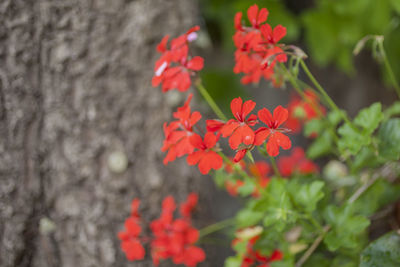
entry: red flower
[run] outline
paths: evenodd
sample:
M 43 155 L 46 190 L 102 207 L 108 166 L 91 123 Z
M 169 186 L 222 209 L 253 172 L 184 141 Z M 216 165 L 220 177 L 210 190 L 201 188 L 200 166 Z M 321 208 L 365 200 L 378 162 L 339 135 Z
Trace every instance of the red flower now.
M 153 261 L 154 265 L 158 266 L 160 260 L 171 258 L 175 264 L 184 264 L 189 267 L 193 267 L 205 259 L 205 252 L 200 248 L 193 245 L 199 239 L 199 231 L 190 225 L 189 217 L 177 219 L 173 220 L 173 213 L 176 207 L 175 201 L 172 196 L 170 196 L 164 199 L 162 207 L 163 209 L 160 218 L 153 221 L 150 225 L 154 238 L 151 242 L 151 246 Z M 195 204 L 193 202 L 196 195 L 191 194 L 188 198 L 186 205 L 190 202 L 191 210 Z M 184 213 L 188 212 L 186 209 Z
M 257 116 L 252 113 L 247 120 L 246 118 L 249 114 L 255 107 L 256 103 L 250 100 L 243 103 L 242 99 L 239 97 L 231 100 L 231 111 L 235 118 L 230 120 L 222 127 L 220 131 L 223 137 L 227 137 L 230 136 L 229 140 L 229 144 L 232 149 L 237 149 L 240 144 L 248 145 L 252 145 L 254 142 L 255 134 L 253 130 L 248 126 L 254 126 L 257 122 Z
M 284 156 L 280 157 L 277 164 L 279 169 L 282 176 L 288 177 L 295 173 L 305 174 L 309 174 L 318 172 L 318 166 L 310 160 L 306 158 L 304 151 L 301 147 L 295 147 L 292 151 L 291 156 Z
M 161 149 L 163 152 L 168 151 L 166 156 L 163 161 L 165 165 L 170 161 L 174 161 L 177 157 L 181 157 L 187 154 L 191 154 L 194 150 L 194 146 L 190 143 L 189 139 L 193 132 L 193 127 L 201 118 L 201 114 L 196 111 L 192 113 L 189 105 L 192 98 L 192 94 L 190 94 L 188 98 L 183 107 L 178 108 L 178 110 L 173 115 L 177 120 L 170 123 L 171 124 L 164 123 L 164 131 L 165 139 L 163 145 Z
M 136 260 L 140 260 L 144 258 L 145 254 L 145 250 L 140 241 L 139 236 L 141 232 L 140 219 L 139 215 L 138 210 L 140 203 L 139 199 L 134 199 L 131 206 L 131 216 L 125 220 L 125 231 L 121 231 L 118 236 L 121 241 L 121 248 L 126 255 L 127 259 L 132 261 Z
M 190 142 L 194 147 L 198 149 L 198 150 L 194 152 L 187 157 L 187 161 L 189 165 L 194 165 L 198 164 L 198 168 L 202 174 L 207 174 L 212 169 L 217 170 L 221 168 L 223 161 L 221 156 L 216 153 L 213 149 L 217 142 L 217 138 L 212 132 L 207 132 L 204 138 L 204 142 L 199 135 L 195 134 L 190 137 Z
M 276 61 L 283 62 L 287 62 L 287 57 L 286 55 L 278 43 L 278 41 L 286 35 L 286 30 L 283 26 L 279 25 L 272 30 L 271 26 L 268 24 L 263 24 L 267 19 L 268 15 L 268 11 L 265 7 L 259 10 L 258 5 L 254 5 L 248 8 L 247 14 L 252 27 L 243 26 L 241 23 L 242 16 L 241 12 L 237 13 L 234 21 L 236 32 L 233 37 L 234 42 L 237 49 L 235 53 L 235 59 L 236 63 L 234 69 L 234 73 L 243 73 L 246 75 L 242 78 L 241 82 L 245 84 L 250 83 L 258 83 L 261 77 L 263 77 L 268 80 L 272 80 L 274 85 L 279 83 L 275 81 L 274 69 Z
M 295 133 L 298 133 L 301 129 L 303 123 L 313 119 L 318 118 L 322 115 L 325 115 L 326 111 L 324 107 L 320 103 L 317 95 L 313 91 L 309 90 L 304 90 L 304 96 L 305 100 L 296 95 L 291 97 L 291 99 L 288 105 L 289 116 L 287 121 L 285 125 Z
M 260 24 L 264 23 L 267 19 L 269 13 L 267 9 L 265 8 L 263 8 L 259 11 L 257 4 L 253 4 L 255 5 L 249 7 L 247 13 L 248 17 L 250 22 L 254 28 L 259 28 Z
M 192 58 L 188 57 L 188 52 L 189 50 L 188 43 L 196 39 L 198 34 L 195 32 L 199 30 L 199 26 L 195 26 L 186 33 L 171 41 L 170 49 L 168 50 L 167 46 L 169 35 L 165 36 L 157 47 L 158 52 L 162 53 L 160 59 L 156 61 L 154 69 L 155 73 L 152 80 L 152 85 L 155 87 L 162 83 L 162 91 L 166 92 L 172 89 L 177 89 L 182 92 L 187 91 L 191 84 L 191 80 L 190 76 L 204 67 L 204 59 L 198 56 Z
M 255 244 L 259 238 L 259 236 L 255 236 L 248 241 L 247 245 L 247 249 L 242 261 L 241 266 L 242 267 L 250 267 L 254 265 L 258 267 L 269 267 L 271 262 L 280 260 L 284 257 L 283 256 L 282 252 L 279 250 L 274 250 L 270 256 L 264 256 L 259 250 L 255 250 L 254 247 Z M 235 239 L 232 244 L 234 244 L 241 241 L 239 239 Z
M 180 208 L 180 212 L 183 217 L 190 219 L 192 210 L 194 209 L 197 204 L 198 200 L 198 196 L 196 193 L 192 193 L 188 195 L 186 202 L 181 204 Z
M 258 118 L 268 126 L 268 128 L 264 127 L 256 130 L 260 137 L 256 145 L 260 145 L 264 140 L 268 138 L 266 149 L 270 156 L 277 156 L 279 153 L 279 147 L 286 150 L 291 147 L 291 140 L 281 132 L 286 130 L 284 129 L 277 128 L 281 125 L 287 120 L 288 116 L 288 110 L 282 107 L 283 106 L 278 106 L 274 111 L 273 116 L 268 109 L 264 108 L 258 112 Z

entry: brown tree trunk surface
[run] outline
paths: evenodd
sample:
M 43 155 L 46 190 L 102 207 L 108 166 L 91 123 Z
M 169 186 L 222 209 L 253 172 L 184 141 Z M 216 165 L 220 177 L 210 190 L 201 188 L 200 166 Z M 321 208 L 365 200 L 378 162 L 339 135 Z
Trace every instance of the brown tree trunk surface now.
M 163 197 L 173 193 L 181 202 L 191 190 L 201 191 L 200 187 L 208 186 L 193 168 L 188 168 L 183 161 L 166 167 L 161 163 L 164 155 L 160 150 L 163 138 L 162 123 L 171 119 L 173 107 L 169 105 L 159 88 L 152 88 L 150 83 L 156 58 L 155 46 L 165 34 L 178 35 L 194 25 L 197 14 L 196 2 L 185 0 L 29 0 L 1 0 L 0 5 L 0 236 L 0 266 L 152 266 L 149 260 L 139 263 L 128 263 L 120 249 L 116 234 L 122 229 L 124 220 L 129 214 L 130 202 L 135 196 L 142 199 L 143 220 L 157 217 Z M 117 165 L 127 159 L 127 167 Z

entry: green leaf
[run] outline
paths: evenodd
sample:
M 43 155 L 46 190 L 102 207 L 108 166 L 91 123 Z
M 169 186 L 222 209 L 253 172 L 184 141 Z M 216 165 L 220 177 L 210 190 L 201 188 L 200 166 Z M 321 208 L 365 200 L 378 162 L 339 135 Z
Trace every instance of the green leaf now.
M 358 153 L 362 147 L 369 144 L 371 140 L 370 136 L 361 133 L 356 129 L 355 129 L 348 124 L 346 123 L 338 129 L 338 133 L 342 136 L 341 137 L 338 142 L 338 146 L 339 150 L 342 154 L 349 154 L 347 153 L 354 155 Z
M 377 240 L 368 245 L 368 247 L 364 249 L 361 255 L 360 262 L 360 267 L 382 267 L 380 266 L 389 267 L 396 267 L 400 266 L 400 235 L 396 232 L 390 232 Z
M 394 201 L 399 198 L 400 192 L 400 185 L 394 185 L 383 179 L 380 179 L 367 189 L 353 204 L 355 209 L 361 214 L 365 216 L 371 216 L 380 209 Z
M 399 159 L 400 155 L 400 118 L 394 118 L 387 121 L 383 123 L 380 128 L 378 133 L 379 141 L 379 151 L 380 155 L 386 158 L 391 160 L 395 160 Z
M 400 13 L 400 1 L 398 0 L 392 0 L 390 1 L 393 8 L 399 15 Z
M 342 207 L 338 207 L 331 205 L 325 209 L 323 214 L 325 219 L 332 228 L 328 233 L 324 239 L 324 242 L 327 246 L 330 251 L 334 251 L 341 247 L 350 249 L 361 248 L 361 245 L 358 239 L 359 234 L 361 234 L 370 223 L 368 219 L 362 216 L 358 215 L 354 215 L 352 206 L 347 205 Z
M 238 257 L 229 257 L 225 260 L 224 267 L 240 267 L 242 262 L 242 259 Z
M 237 223 L 238 227 L 242 228 L 255 225 L 262 219 L 264 215 L 263 212 L 255 211 L 248 209 L 243 209 L 245 210 L 241 210 L 236 216 Z
M 363 128 L 365 133 L 369 134 L 373 133 L 378 126 L 380 122 L 384 119 L 384 116 L 382 112 L 382 108 L 380 103 L 375 103 L 370 106 L 370 107 L 362 109 L 355 118 L 354 121 L 355 124 Z
M 310 145 L 307 151 L 307 157 L 311 159 L 314 159 L 330 153 L 332 151 L 333 145 L 333 139 L 331 134 L 327 131 L 325 131 L 321 136 L 317 137 L 315 141 Z
M 386 119 L 388 119 L 393 116 L 396 115 L 400 115 L 400 102 L 398 101 L 396 102 L 384 111 L 384 115 Z M 400 4 L 400 1 L 399 2 Z
M 309 184 L 300 184 L 295 180 L 291 180 L 288 186 L 288 188 L 292 196 L 293 201 L 297 204 L 301 206 L 306 212 L 310 213 L 315 210 L 317 205 L 318 201 L 322 199 L 324 195 L 322 189 L 325 183 L 321 181 L 315 181 Z
M 341 110 L 335 111 L 337 110 L 334 110 L 329 113 L 327 117 L 330 123 L 334 126 L 335 126 L 342 120 L 343 116 L 344 113 L 345 115 L 345 111 Z

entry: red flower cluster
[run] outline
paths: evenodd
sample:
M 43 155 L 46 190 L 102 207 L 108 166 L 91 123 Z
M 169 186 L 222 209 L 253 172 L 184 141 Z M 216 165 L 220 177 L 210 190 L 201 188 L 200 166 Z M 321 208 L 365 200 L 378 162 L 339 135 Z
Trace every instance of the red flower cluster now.
M 293 95 L 288 105 L 289 116 L 287 121 L 285 125 L 295 133 L 298 133 L 301 129 L 303 123 L 312 119 L 318 118 L 326 113 L 326 109 L 321 105 L 318 97 L 313 91 L 309 90 L 304 90 L 304 96 L 305 100 L 301 98 L 297 95 Z
M 236 63 L 234 69 L 234 73 L 244 73 L 245 75 L 241 80 L 242 84 L 254 83 L 258 83 L 261 77 L 263 77 L 268 80 L 274 80 L 274 68 L 277 61 L 282 62 L 287 62 L 287 57 L 286 55 L 278 43 L 286 34 L 286 28 L 280 25 L 277 26 L 273 29 L 268 23 L 262 24 L 267 21 L 268 11 L 266 8 L 259 9 L 256 4 L 247 9 L 247 15 L 251 25 L 250 27 L 242 25 L 242 13 L 240 12 L 236 14 L 234 21 L 236 32 L 233 37 L 234 43 L 237 49 L 235 53 L 235 59 Z
M 258 112 L 258 117 L 253 114 L 246 118 L 254 108 L 256 103 L 250 100 L 243 103 L 242 99 L 239 97 L 232 100 L 231 105 L 231 109 L 232 113 L 235 118 L 230 120 L 225 123 L 218 120 L 207 120 L 207 131 L 216 131 L 224 137 L 229 137 L 229 144 L 231 148 L 237 151 L 233 162 L 239 162 L 249 150 L 253 149 L 255 146 L 263 144 L 266 139 L 267 141 L 266 149 L 269 155 L 276 156 L 279 154 L 279 148 L 288 149 L 291 147 L 291 141 L 287 136 L 282 133 L 287 131 L 287 129 L 279 128 L 287 119 L 288 115 L 288 111 L 279 105 L 274 111 L 273 117 L 270 112 L 265 108 Z M 254 131 L 251 127 L 257 125 L 259 119 L 269 127 L 262 127 Z
M 204 141 L 199 135 L 194 132 L 193 127 L 201 118 L 201 114 L 196 111 L 192 113 L 189 105 L 192 97 L 191 93 L 184 105 L 177 110 L 173 115 L 176 120 L 168 124 L 164 123 L 164 132 L 165 138 L 163 146 L 161 150 L 164 151 L 169 151 L 164 159 L 164 164 L 168 164 L 168 162 L 173 161 L 178 157 L 188 155 L 187 159 L 188 165 L 194 165 L 198 164 L 198 168 L 202 174 L 207 174 L 212 169 L 216 170 L 221 168 L 223 162 L 222 157 L 218 155 L 216 145 L 219 138 L 211 132 L 207 132 L 204 137 Z
M 160 217 L 152 222 L 150 226 L 153 236 L 150 243 L 151 249 L 151 253 L 154 265 L 158 266 L 160 260 L 171 258 L 175 264 L 183 264 L 189 267 L 193 267 L 205 259 L 205 254 L 202 249 L 194 245 L 197 241 L 199 237 L 199 232 L 191 224 L 190 219 L 193 208 L 197 205 L 198 196 L 193 193 L 188 196 L 187 201 L 180 206 L 180 212 L 182 217 L 177 219 L 173 219 L 173 214 L 176 208 L 175 199 L 171 196 L 166 197 L 162 204 L 162 212 Z M 119 237 L 122 242 L 121 247 L 130 261 L 139 260 L 144 259 L 145 251 L 139 238 L 141 230 L 139 223 L 140 218 L 137 212 L 139 204 L 139 200 L 135 199 L 132 204 L 132 215 L 126 220 L 125 225 L 126 230 L 119 233 Z M 145 240 L 150 238 L 142 238 Z
M 280 260 L 284 257 L 283 256 L 282 252 L 278 250 L 274 250 L 270 256 L 266 256 L 262 255 L 260 251 L 254 249 L 254 246 L 259 237 L 260 236 L 257 236 L 250 239 L 247 244 L 247 250 L 245 255 L 244 255 L 241 267 L 249 267 L 253 266 L 260 267 L 269 267 L 271 262 Z M 240 241 L 240 240 L 237 239 L 233 241 L 233 244 Z
M 157 47 L 157 51 L 163 55 L 156 61 L 154 69 L 155 73 L 152 80 L 152 85 L 155 87 L 162 83 L 162 91 L 166 92 L 172 89 L 177 89 L 182 92 L 187 91 L 191 84 L 191 79 L 190 77 L 194 72 L 202 69 L 204 64 L 204 59 L 198 56 L 190 58 L 188 54 L 189 48 L 189 42 L 194 41 L 197 37 L 197 32 L 200 28 L 199 26 L 195 26 L 186 33 L 174 39 L 170 43 L 170 49 L 167 48 L 167 44 L 169 36 L 165 36 Z
M 184 105 L 177 110 L 173 115 L 176 120 L 168 124 L 164 122 L 164 131 L 165 139 L 163 145 L 161 149 L 164 152 L 168 150 L 168 152 L 164 160 L 164 164 L 168 164 L 168 162 L 173 161 L 178 157 L 181 157 L 187 154 L 191 154 L 195 148 L 190 141 L 190 137 L 194 134 L 193 130 L 193 126 L 201 119 L 201 114 L 196 111 L 191 114 L 191 109 L 189 105 L 192 98 L 192 94 L 190 94 L 187 100 Z
M 306 158 L 304 151 L 301 147 L 295 147 L 292 151 L 291 156 L 284 156 L 280 157 L 277 164 L 280 172 L 282 176 L 288 177 L 295 173 L 305 174 L 309 174 L 318 172 L 318 167 L 315 163 L 310 160 Z
M 137 260 L 142 260 L 145 255 L 145 251 L 143 246 L 141 243 L 139 236 L 141 232 L 140 220 L 140 216 L 138 210 L 140 203 L 140 199 L 134 199 L 131 205 L 131 216 L 125 220 L 125 226 L 126 230 L 119 233 L 118 236 L 121 241 L 121 249 L 125 252 L 127 259 L 132 261 Z

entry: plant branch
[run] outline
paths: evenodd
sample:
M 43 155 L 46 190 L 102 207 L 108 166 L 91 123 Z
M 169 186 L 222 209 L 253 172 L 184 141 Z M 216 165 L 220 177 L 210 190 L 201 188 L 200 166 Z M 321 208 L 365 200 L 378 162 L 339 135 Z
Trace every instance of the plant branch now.
M 223 112 L 221 110 L 208 92 L 202 84 L 201 80 L 199 78 L 195 83 L 196 86 L 206 101 L 214 112 L 219 118 L 220 119 L 226 121 L 227 119 Z

